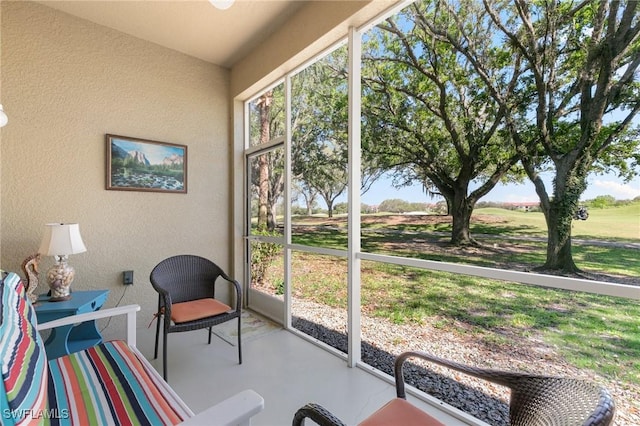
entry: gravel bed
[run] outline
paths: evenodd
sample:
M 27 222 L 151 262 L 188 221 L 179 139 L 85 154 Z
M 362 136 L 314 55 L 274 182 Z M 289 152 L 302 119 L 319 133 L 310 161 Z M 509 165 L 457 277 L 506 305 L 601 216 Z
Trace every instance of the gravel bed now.
M 578 369 L 566 363 L 553 349 L 542 342 L 531 339 L 506 351 L 488 347 L 469 334 L 455 333 L 425 325 L 396 325 L 385 319 L 361 316 L 362 335 L 362 361 L 392 376 L 395 355 L 408 350 L 421 350 L 451 360 L 484 368 L 524 371 L 539 374 L 578 377 L 602 383 L 609 389 L 616 403 L 617 413 L 614 425 L 619 426 L 640 425 L 640 406 L 638 402 L 638 387 L 627 383 L 604 379 L 592 372 Z M 433 364 L 424 364 L 417 360 L 404 365 L 406 382 L 454 407 L 458 408 L 491 425 L 508 425 L 508 404 L 509 392 L 507 388 L 482 380 L 451 371 Z M 332 308 L 296 298 L 292 303 L 293 315 L 293 327 L 343 352 L 347 353 L 347 338 L 346 333 L 347 315 L 345 310 Z

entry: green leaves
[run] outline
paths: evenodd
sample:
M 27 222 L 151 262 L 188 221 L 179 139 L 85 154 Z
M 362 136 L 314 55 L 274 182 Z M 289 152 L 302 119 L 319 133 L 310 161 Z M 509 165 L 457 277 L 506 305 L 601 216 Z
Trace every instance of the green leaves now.
M 503 81 L 501 68 L 493 65 L 506 63 L 510 52 L 498 46 L 487 45 L 486 40 L 492 38 L 495 31 L 479 3 L 463 0 L 454 11 L 446 1 L 423 1 L 414 3 L 396 16 L 385 21 L 367 34 L 363 60 L 363 108 L 365 119 L 363 155 L 394 172 L 394 180 L 403 184 L 418 182 L 442 194 L 453 207 L 455 225 L 451 241 L 469 243 L 468 213 L 475 203 L 501 180 L 517 160 L 515 144 L 499 132 L 505 112 L 491 96 L 489 87 L 470 59 L 449 40 L 455 40 L 462 46 L 473 46 L 492 70 L 486 76 Z M 469 190 L 471 182 L 480 183 L 474 191 Z

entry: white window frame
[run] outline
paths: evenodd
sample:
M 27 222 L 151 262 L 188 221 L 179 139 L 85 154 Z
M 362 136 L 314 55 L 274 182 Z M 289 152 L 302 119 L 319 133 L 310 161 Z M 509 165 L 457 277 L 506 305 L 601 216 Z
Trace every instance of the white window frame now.
M 394 264 L 428 270 L 441 271 L 528 285 L 583 292 L 640 300 L 640 287 L 614 283 L 507 270 L 460 264 L 362 252 L 361 243 L 361 232 L 360 193 L 351 189 L 360 188 L 361 136 L 360 122 L 361 108 L 361 51 L 362 35 L 378 22 L 404 8 L 410 1 L 405 1 L 395 6 L 374 20 L 359 28 L 350 28 L 348 33 L 349 101 L 349 132 L 348 249 L 342 250 L 305 246 L 292 243 L 291 234 L 291 128 L 291 77 L 345 42 L 338 43 L 284 76 L 265 91 L 282 82 L 285 86 L 285 136 L 262 146 L 248 147 L 248 124 L 245 125 L 245 160 L 248 154 L 282 143 L 285 147 L 285 203 L 284 238 L 276 240 L 257 236 L 261 240 L 282 243 L 284 248 L 284 270 L 285 288 L 283 325 L 288 329 L 344 358 L 344 354 L 292 328 L 291 323 L 291 292 L 289 285 L 291 278 L 290 264 L 293 250 L 348 258 L 348 330 L 349 338 L 347 360 L 349 367 L 358 366 L 371 371 L 371 367 L 361 362 L 361 355 L 360 264 L 362 260 Z M 248 107 L 245 107 L 244 121 L 248 123 Z M 248 227 L 244 235 L 246 239 L 255 237 L 248 237 Z M 248 177 L 245 169 L 245 186 Z

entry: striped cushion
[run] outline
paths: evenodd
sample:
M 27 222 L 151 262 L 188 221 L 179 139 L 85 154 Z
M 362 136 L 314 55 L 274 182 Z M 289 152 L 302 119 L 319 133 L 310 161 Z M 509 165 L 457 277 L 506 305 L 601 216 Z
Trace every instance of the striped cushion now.
M 41 420 L 46 403 L 47 385 L 47 361 L 42 340 L 36 328 L 36 319 L 35 312 L 26 296 L 24 286 L 19 276 L 14 273 L 9 273 L 0 286 L 1 298 L 0 353 L 0 367 L 2 375 L 2 382 L 0 386 L 0 407 L 2 411 L 2 425 L 19 425 Z
M 49 408 L 56 407 L 61 415 L 50 424 L 73 425 L 106 424 L 130 424 L 155 425 L 179 423 L 190 416 L 181 407 L 178 401 L 162 385 L 158 386 L 160 379 L 157 375 L 149 374 L 145 366 L 124 341 L 110 341 L 77 353 L 51 360 L 49 364 Z

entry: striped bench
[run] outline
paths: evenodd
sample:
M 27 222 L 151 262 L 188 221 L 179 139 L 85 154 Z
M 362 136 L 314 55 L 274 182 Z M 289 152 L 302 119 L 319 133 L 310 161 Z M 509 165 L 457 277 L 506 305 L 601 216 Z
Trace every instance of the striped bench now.
M 158 425 L 171 425 L 179 423 L 192 416 L 173 395 L 165 391 L 161 382 L 146 370 L 138 355 L 124 341 L 112 341 L 50 361 L 48 383 L 48 408 L 56 407 L 60 410 L 65 410 L 65 415 L 52 420 L 52 424 L 103 425 L 121 423 L 123 419 L 134 419 L 141 424 Z
M 135 313 L 140 309 L 137 305 L 103 310 L 61 319 L 38 325 L 33 307 L 26 296 L 22 282 L 16 274 L 11 273 L 2 279 L 0 287 L 0 368 L 2 375 L 0 382 L 0 425 L 50 424 L 55 425 L 170 425 L 178 424 L 249 425 L 252 417 L 263 409 L 264 402 L 261 396 L 249 389 L 209 408 L 196 416 L 155 370 L 135 347 Z M 127 314 L 127 341 L 106 342 L 88 349 L 48 361 L 42 340 L 38 331 L 112 315 Z

